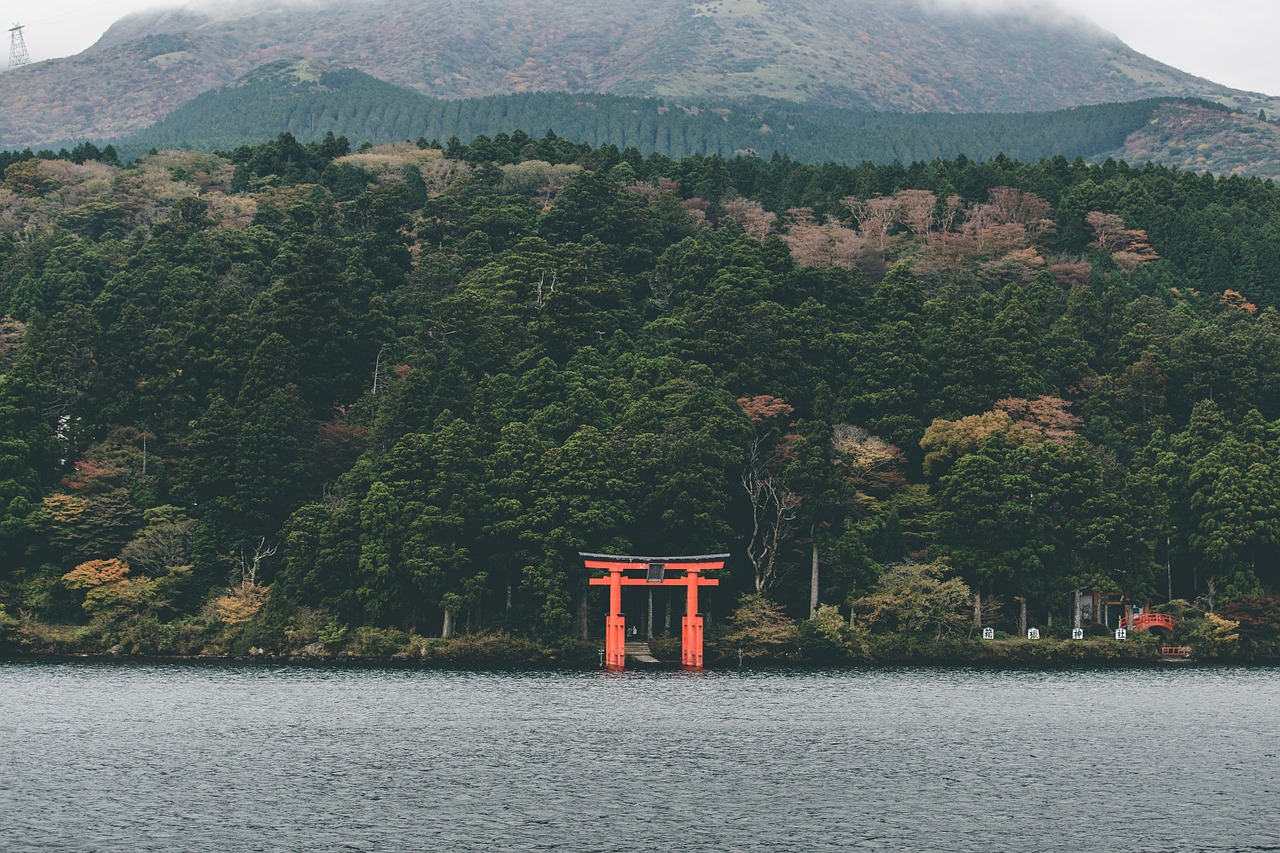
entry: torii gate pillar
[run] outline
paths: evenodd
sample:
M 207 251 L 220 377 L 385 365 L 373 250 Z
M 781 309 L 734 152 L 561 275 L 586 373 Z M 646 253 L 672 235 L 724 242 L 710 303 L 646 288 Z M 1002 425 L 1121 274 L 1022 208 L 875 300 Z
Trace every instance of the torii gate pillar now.
M 583 553 L 581 555 L 587 569 L 606 570 L 609 576 L 590 578 L 590 585 L 609 586 L 609 606 L 605 629 L 605 664 L 608 669 L 618 671 L 625 668 L 626 650 L 626 625 L 621 606 L 621 586 L 641 585 L 686 586 L 686 612 L 682 620 L 682 666 L 699 670 L 704 664 L 703 644 L 704 616 L 699 612 L 698 591 L 699 586 L 718 586 L 719 580 L 701 577 L 701 572 L 723 568 L 727 554 L 674 557 L 647 557 Z M 668 571 L 684 571 L 684 577 L 665 577 Z
M 703 668 L 703 640 L 704 618 L 699 610 L 698 597 L 699 569 L 695 567 L 686 571 L 686 585 L 687 591 L 686 612 L 682 620 L 682 666 L 689 668 Z
M 621 592 L 622 570 L 618 568 L 611 568 L 608 581 L 609 585 L 609 612 L 606 618 L 606 666 L 610 669 L 622 670 L 625 665 L 625 617 L 621 608 Z

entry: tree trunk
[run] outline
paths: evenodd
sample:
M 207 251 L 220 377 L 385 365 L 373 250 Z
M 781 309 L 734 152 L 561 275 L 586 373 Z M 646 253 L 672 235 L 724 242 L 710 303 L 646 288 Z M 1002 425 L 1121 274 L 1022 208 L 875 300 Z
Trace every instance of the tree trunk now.
M 819 550 L 816 542 L 816 538 L 811 540 L 811 583 L 809 617 L 811 619 L 815 618 L 818 605 L 819 595 Z
M 1076 588 L 1073 593 L 1074 599 L 1074 615 L 1073 628 L 1082 628 L 1082 604 L 1081 600 L 1080 589 Z
M 672 617 L 672 607 L 671 594 L 668 590 L 666 597 L 664 612 L 663 636 L 670 636 Z
M 1025 597 L 1019 597 L 1019 635 L 1025 637 L 1027 629 L 1027 603 Z
M 980 592 L 975 592 L 973 598 L 974 605 L 973 614 L 973 624 L 975 628 L 982 628 L 982 617 L 981 596 Z
M 455 635 L 455 627 L 454 620 L 455 618 L 453 610 L 446 608 L 444 611 L 442 631 L 441 637 L 445 639 L 452 639 Z
M 648 591 L 648 596 L 646 622 L 646 638 L 651 641 L 654 636 L 654 591 L 651 587 Z
M 506 594 L 505 607 L 508 612 L 512 609 L 512 586 L 507 584 L 506 590 Z
M 587 641 L 589 634 L 589 615 L 588 592 L 588 588 L 583 588 L 581 592 L 578 613 L 578 635 L 580 640 Z

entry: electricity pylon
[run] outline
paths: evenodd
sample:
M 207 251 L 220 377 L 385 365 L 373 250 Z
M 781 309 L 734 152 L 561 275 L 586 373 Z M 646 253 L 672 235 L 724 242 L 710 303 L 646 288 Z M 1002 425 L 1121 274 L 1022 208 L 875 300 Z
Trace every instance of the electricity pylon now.
M 15 24 L 9 31 L 11 38 L 8 68 L 11 69 L 29 64 L 30 60 L 28 51 L 23 36 L 23 25 Z

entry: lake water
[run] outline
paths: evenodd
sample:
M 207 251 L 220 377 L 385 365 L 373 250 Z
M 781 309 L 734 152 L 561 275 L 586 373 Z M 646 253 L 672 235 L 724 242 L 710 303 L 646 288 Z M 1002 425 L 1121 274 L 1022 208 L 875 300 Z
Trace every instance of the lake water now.
M 449 672 L 396 669 L 0 662 L 0 849 L 91 851 L 853 850 L 1028 851 L 1280 850 L 1280 669 L 1192 668 L 1091 671 L 998 671 L 938 669 L 714 673 Z

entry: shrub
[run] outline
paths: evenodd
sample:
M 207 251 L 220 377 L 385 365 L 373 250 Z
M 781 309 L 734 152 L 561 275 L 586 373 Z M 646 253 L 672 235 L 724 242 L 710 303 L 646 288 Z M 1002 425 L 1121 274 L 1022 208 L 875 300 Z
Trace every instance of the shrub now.
M 715 645 L 722 655 L 741 655 L 744 659 L 755 660 L 776 659 L 786 657 L 798 651 L 799 633 L 795 621 L 786 616 L 778 606 L 762 595 L 753 594 L 744 596 L 740 605 L 728 621 L 728 629 L 719 636 Z
M 1197 620 L 1191 640 L 1195 657 L 1201 660 L 1222 660 L 1234 658 L 1240 651 L 1241 643 L 1240 622 L 1226 619 L 1213 613 L 1207 613 L 1202 620 Z
M 1252 660 L 1274 660 L 1280 657 L 1280 594 L 1247 595 L 1230 602 L 1221 609 L 1222 618 L 1238 623 L 1241 650 L 1246 657 Z
M 829 663 L 847 660 L 849 656 L 848 644 L 851 639 L 849 627 L 835 606 L 823 605 L 818 608 L 814 618 L 799 623 L 799 648 L 804 657 L 811 661 Z
M 854 622 L 863 626 L 872 633 L 893 633 L 940 636 L 963 630 L 969 625 L 972 593 L 962 579 L 944 577 L 949 567 L 942 560 L 927 564 L 905 563 L 889 567 L 882 575 L 874 593 L 852 602 Z
M 4 648 L 11 640 L 13 633 L 13 629 L 17 626 L 18 622 L 15 618 L 9 616 L 2 605 L 0 608 L 0 648 Z
M 387 658 L 408 648 L 410 640 L 408 633 L 402 630 L 391 628 L 378 628 L 363 626 L 355 628 L 345 650 L 353 656 L 365 658 Z

